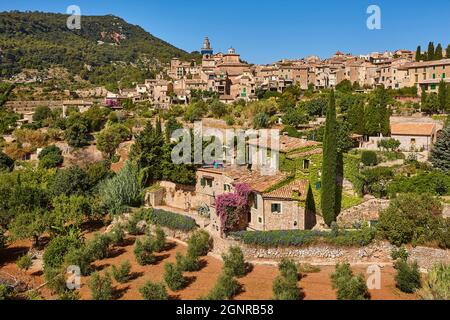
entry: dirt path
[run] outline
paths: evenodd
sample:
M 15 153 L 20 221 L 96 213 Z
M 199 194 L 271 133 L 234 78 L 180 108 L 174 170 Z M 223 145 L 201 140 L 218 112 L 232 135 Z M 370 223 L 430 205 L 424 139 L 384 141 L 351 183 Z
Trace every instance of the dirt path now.
M 115 248 L 110 258 L 95 263 L 96 268 L 101 271 L 110 270 L 112 265 L 118 265 L 127 259 L 132 265 L 133 280 L 124 285 L 114 283 L 118 299 L 125 300 L 141 300 L 139 289 L 147 280 L 158 281 L 163 281 L 164 263 L 169 262 L 175 262 L 175 256 L 177 252 L 186 253 L 186 247 L 176 242 L 169 242 L 170 249 L 160 254 L 160 260 L 158 264 L 144 267 L 138 265 L 134 257 L 132 240 L 127 246 Z M 190 285 L 184 290 L 177 292 L 169 292 L 171 299 L 194 300 L 207 294 L 214 285 L 222 269 L 222 262 L 214 257 L 208 256 L 203 258 L 204 267 L 200 272 L 183 273 L 190 280 Z M 234 299 L 238 300 L 272 300 L 272 283 L 278 273 L 277 267 L 269 265 L 255 265 L 250 273 L 239 281 L 243 286 L 244 291 Z M 30 244 L 26 241 L 16 243 L 8 248 L 0 251 L 0 273 L 5 272 L 19 277 L 34 287 L 40 286 L 44 281 L 42 274 L 39 270 L 39 265 L 26 272 L 20 271 L 15 264 L 15 260 L 27 250 Z M 299 282 L 299 286 L 305 294 L 305 300 L 335 300 L 335 293 L 331 287 L 330 276 L 335 268 L 331 266 L 321 267 L 321 272 L 305 275 Z M 408 300 L 415 299 L 416 295 L 409 295 L 401 293 L 396 289 L 394 280 L 395 270 L 391 267 L 383 267 L 382 272 L 382 290 L 371 290 L 372 300 Z M 82 299 L 90 299 L 91 295 L 87 283 L 88 278 L 83 278 L 80 293 Z M 41 293 L 45 299 L 55 299 L 48 290 L 44 289 Z M 353 271 L 363 273 L 367 270 L 363 267 L 355 267 Z

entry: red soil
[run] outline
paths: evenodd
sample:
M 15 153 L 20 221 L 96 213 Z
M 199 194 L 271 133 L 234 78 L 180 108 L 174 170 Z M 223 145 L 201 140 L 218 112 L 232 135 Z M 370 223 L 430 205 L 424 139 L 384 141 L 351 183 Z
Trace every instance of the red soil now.
M 123 285 L 114 283 L 118 298 L 122 300 L 141 300 L 139 289 L 147 280 L 156 281 L 163 281 L 164 263 L 169 262 L 175 262 L 175 256 L 177 252 L 186 253 L 186 248 L 178 243 L 170 242 L 171 249 L 158 255 L 161 260 L 155 265 L 142 267 L 137 264 L 134 257 L 133 247 L 131 243 L 125 247 L 118 247 L 113 250 L 112 257 L 95 263 L 96 270 L 110 270 L 112 265 L 118 265 L 127 259 L 132 265 L 133 280 Z M 194 300 L 207 294 L 214 285 L 222 269 L 222 261 L 209 256 L 202 258 L 205 265 L 201 271 L 183 274 L 188 278 L 190 283 L 186 289 L 178 292 L 169 292 L 171 299 Z M 272 282 L 279 272 L 275 266 L 265 265 L 255 265 L 250 273 L 246 277 L 237 280 L 242 284 L 244 291 L 234 299 L 238 300 L 272 300 Z M 6 273 L 21 279 L 35 288 L 44 282 L 40 266 L 36 264 L 27 272 L 20 271 L 15 264 L 15 260 L 26 252 L 30 246 L 30 242 L 22 241 L 14 244 L 7 248 L 0 251 L 0 277 Z M 331 287 L 330 276 L 335 268 L 331 266 L 321 267 L 321 272 L 305 275 L 299 282 L 299 286 L 305 294 L 305 300 L 335 300 L 335 293 Z M 391 267 L 384 267 L 382 271 L 382 290 L 371 290 L 372 300 L 409 300 L 416 299 L 415 295 L 403 294 L 396 289 L 394 280 L 395 270 Z M 90 299 L 91 295 L 87 283 L 87 279 L 83 278 L 80 293 L 82 299 Z M 45 299 L 54 299 L 48 289 L 44 288 L 41 293 Z M 362 267 L 355 267 L 353 271 L 365 274 L 366 269 Z

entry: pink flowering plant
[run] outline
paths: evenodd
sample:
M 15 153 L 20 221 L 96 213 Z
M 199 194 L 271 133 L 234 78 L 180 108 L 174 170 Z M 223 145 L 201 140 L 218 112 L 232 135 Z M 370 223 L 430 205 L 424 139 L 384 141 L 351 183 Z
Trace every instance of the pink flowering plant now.
M 239 229 L 243 217 L 247 217 L 250 210 L 249 201 L 249 196 L 252 191 L 251 187 L 246 184 L 236 184 L 234 193 L 228 193 L 218 196 L 216 200 L 216 210 L 221 222 L 221 232 L 225 234 Z

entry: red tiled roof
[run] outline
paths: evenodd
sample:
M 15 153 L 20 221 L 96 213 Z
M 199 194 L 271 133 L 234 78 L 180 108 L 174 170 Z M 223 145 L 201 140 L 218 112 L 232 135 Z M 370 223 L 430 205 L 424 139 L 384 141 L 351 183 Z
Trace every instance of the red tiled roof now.
M 398 135 L 419 136 L 431 136 L 434 132 L 436 128 L 436 124 L 426 123 L 399 123 L 395 124 L 391 124 L 391 134 L 394 135 Z
M 265 198 L 280 199 L 284 200 L 305 199 L 307 192 L 307 187 L 309 186 L 309 182 L 306 180 L 297 180 L 290 183 L 289 184 L 271 192 L 267 193 L 262 196 Z

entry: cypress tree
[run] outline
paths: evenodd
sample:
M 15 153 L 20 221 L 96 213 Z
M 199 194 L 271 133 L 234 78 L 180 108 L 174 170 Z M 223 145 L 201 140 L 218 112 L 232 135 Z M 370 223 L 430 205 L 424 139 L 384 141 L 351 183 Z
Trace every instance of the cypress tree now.
M 323 143 L 323 154 L 322 177 L 321 204 L 322 212 L 325 222 L 329 227 L 336 219 L 335 211 L 336 212 L 337 166 L 337 143 L 336 132 L 337 128 L 336 117 L 336 108 L 334 91 L 332 91 L 330 95 L 326 118 L 325 131 Z
M 439 103 L 439 109 L 441 112 L 445 112 L 447 108 L 448 90 L 447 84 L 442 79 L 439 85 L 438 97 Z
M 435 53 L 435 49 L 434 44 L 433 42 L 430 42 L 428 46 L 427 59 L 428 61 L 432 61 L 436 58 L 434 58 Z
M 416 62 L 420 62 L 422 59 L 422 55 L 421 46 L 418 46 L 416 52 L 415 60 Z
M 443 49 L 441 44 L 439 43 L 436 48 L 435 52 L 434 57 L 435 60 L 439 60 L 443 59 Z
M 449 44 L 446 49 L 446 58 L 450 58 L 450 44 Z

